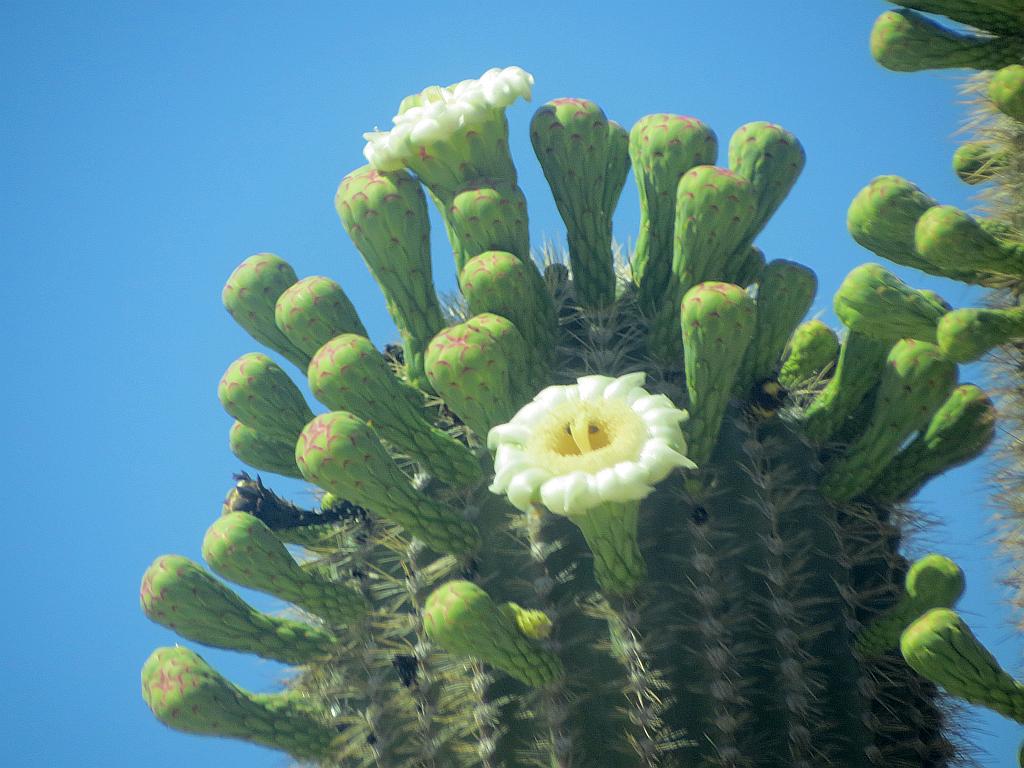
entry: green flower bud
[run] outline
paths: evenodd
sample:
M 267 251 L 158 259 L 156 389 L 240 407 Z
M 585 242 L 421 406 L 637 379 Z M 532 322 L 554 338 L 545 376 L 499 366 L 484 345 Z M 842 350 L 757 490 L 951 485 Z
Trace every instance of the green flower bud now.
M 461 656 L 472 656 L 505 672 L 528 686 L 540 687 L 555 681 L 565 674 L 559 658 L 543 648 L 534 640 L 524 635 L 508 612 L 501 610 L 484 590 L 469 581 L 450 581 L 437 588 L 428 599 L 423 612 L 423 624 L 428 637 L 450 653 Z
M 275 322 L 275 305 L 280 295 L 296 282 L 297 278 L 293 268 L 281 258 L 272 253 L 260 253 L 247 258 L 231 274 L 222 292 L 222 300 L 225 307 L 238 324 L 258 342 L 279 353 L 302 370 L 308 365 L 308 355 L 295 345 L 280 331 Z
M 329 657 L 336 640 L 329 632 L 301 623 L 271 616 L 258 612 L 189 559 L 174 555 L 166 555 L 156 559 L 144 575 L 140 593 L 142 609 L 148 618 L 175 631 L 182 636 L 210 646 L 254 654 L 288 664 L 302 664 Z
M 315 761 L 327 758 L 338 732 L 319 719 L 298 693 L 274 694 L 252 694 L 231 684 L 195 653 L 182 646 L 156 649 L 142 668 L 142 694 L 147 704 L 159 720 L 170 727 L 188 733 L 236 738 L 287 752 L 297 759 Z

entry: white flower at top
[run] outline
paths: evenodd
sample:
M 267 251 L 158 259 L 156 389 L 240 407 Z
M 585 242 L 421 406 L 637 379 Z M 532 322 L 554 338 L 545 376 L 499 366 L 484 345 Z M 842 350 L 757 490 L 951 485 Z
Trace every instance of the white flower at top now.
M 488 445 L 494 454 L 495 476 L 490 491 L 506 495 L 514 506 L 526 512 L 531 504 L 541 503 L 553 512 L 573 517 L 603 503 L 639 501 L 653 491 L 653 486 L 677 468 L 696 468 L 686 456 L 686 443 L 680 426 L 689 416 L 664 395 L 652 395 L 642 388 L 646 376 L 641 371 L 616 378 L 595 375 L 578 378 L 576 385 L 552 386 L 541 391 L 507 423 L 489 430 Z
M 520 97 L 530 101 L 534 77 L 519 67 L 491 68 L 478 79 L 462 81 L 449 87 L 431 86 L 412 99 L 416 104 L 400 111 L 393 119 L 394 127 L 389 131 L 376 130 L 362 135 L 367 141 L 363 154 L 371 165 L 380 171 L 392 171 L 404 167 L 406 159 L 416 152 L 416 146 L 428 145 L 464 127 L 487 119 L 494 110 L 506 108 Z

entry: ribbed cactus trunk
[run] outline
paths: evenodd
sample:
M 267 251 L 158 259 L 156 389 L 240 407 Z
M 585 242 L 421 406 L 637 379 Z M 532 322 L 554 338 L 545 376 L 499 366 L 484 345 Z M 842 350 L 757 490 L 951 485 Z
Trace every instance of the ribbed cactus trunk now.
M 843 342 L 817 320 L 800 325 L 817 289 L 813 271 L 790 261 L 766 261 L 753 241 L 801 173 L 804 152 L 793 135 L 768 122 L 743 125 L 729 143 L 728 167 L 715 167 L 715 133 L 692 118 L 653 114 L 628 133 L 588 100 L 559 98 L 539 108 L 530 136 L 569 233 L 568 263 L 532 261 L 525 203 L 508 156 L 505 106 L 530 93 L 531 76 L 514 68 L 406 98 L 391 133 L 370 135 L 369 165 L 344 178 L 336 201 L 342 223 L 379 281 L 404 343 L 384 356 L 371 345 L 341 288 L 324 277 L 301 280 L 264 253 L 235 271 L 224 301 L 249 333 L 297 365 L 327 412 L 314 415 L 286 373 L 263 354 L 250 353 L 228 368 L 218 394 L 233 418 L 231 448 L 252 468 L 307 479 L 325 492 L 320 510 L 301 510 L 243 473 L 204 541 L 204 557 L 219 575 L 297 604 L 309 624 L 263 616 L 184 558 L 161 557 L 147 574 L 141 599 L 147 615 L 197 642 L 256 653 L 297 665 L 299 674 L 280 697 L 252 696 L 220 678 L 191 652 L 160 649 L 144 668 L 144 695 L 159 719 L 181 730 L 250 739 L 324 766 L 546 768 L 946 766 L 955 753 L 935 677 L 953 693 L 984 701 L 987 684 L 996 679 L 1003 711 L 1018 712 L 1022 694 L 949 610 L 963 589 L 959 570 L 936 554 L 911 567 L 902 538 L 913 513 L 902 504 L 932 476 L 979 453 L 992 437 L 991 404 L 975 386 L 957 388 L 957 366 L 939 347 L 949 307 L 932 293 L 911 289 L 877 265 L 854 270 L 835 302 L 848 331 Z M 430 278 L 425 194 L 439 206 L 452 241 L 464 303 L 444 315 Z M 640 187 L 645 217 L 632 268 L 615 260 L 609 224 L 631 160 Z M 284 549 L 286 541 L 306 548 L 301 565 Z

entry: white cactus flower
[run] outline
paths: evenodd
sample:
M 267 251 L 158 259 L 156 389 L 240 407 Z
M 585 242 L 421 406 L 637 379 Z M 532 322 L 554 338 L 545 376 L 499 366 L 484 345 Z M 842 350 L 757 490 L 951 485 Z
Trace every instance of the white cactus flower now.
M 654 485 L 677 468 L 696 468 L 686 456 L 686 445 L 680 425 L 689 416 L 664 395 L 652 395 L 642 388 L 646 376 L 641 371 L 616 378 L 595 375 L 578 378 L 576 385 L 552 386 L 541 391 L 507 423 L 489 430 L 488 445 L 494 454 L 495 477 L 490 489 L 493 493 L 506 495 L 514 506 L 526 512 L 531 504 L 541 503 L 555 513 L 570 516 L 581 514 L 603 503 L 639 501 L 651 493 Z
M 504 109 L 521 96 L 527 101 L 531 99 L 534 77 L 519 67 L 492 68 L 475 80 L 465 80 L 448 87 L 430 86 L 419 94 L 419 104 L 401 110 L 392 120 L 394 127 L 389 131 L 376 130 L 362 134 L 365 141 L 364 156 L 373 167 L 382 171 L 393 171 L 404 167 L 406 159 L 413 155 L 419 146 L 426 146 L 452 135 L 456 131 L 487 119 L 496 110 Z

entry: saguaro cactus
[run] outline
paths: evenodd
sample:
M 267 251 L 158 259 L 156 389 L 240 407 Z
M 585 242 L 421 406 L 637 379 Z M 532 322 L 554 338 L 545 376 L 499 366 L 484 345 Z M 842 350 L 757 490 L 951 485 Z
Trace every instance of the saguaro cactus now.
M 204 558 L 224 578 L 277 595 L 303 610 L 304 625 L 257 614 L 194 563 L 164 556 L 147 575 L 141 600 L 150 616 L 198 642 L 284 658 L 299 665 L 281 698 L 251 696 L 223 680 L 190 651 L 162 649 L 144 667 L 144 694 L 158 718 L 176 729 L 250 739 L 322 766 L 549 768 L 880 766 L 946 766 L 957 751 L 935 680 L 957 696 L 965 674 L 953 652 L 922 650 L 921 613 L 952 606 L 963 585 L 956 565 L 936 554 L 910 565 L 901 527 L 913 511 L 895 509 L 931 477 L 980 453 L 992 434 L 990 403 L 973 384 L 956 388 L 957 366 L 936 343 L 950 308 L 935 296 L 897 282 L 878 265 L 857 269 L 836 299 L 848 328 L 843 340 L 818 321 L 801 324 L 817 289 L 813 271 L 790 261 L 766 261 L 752 241 L 797 179 L 804 153 L 794 136 L 771 123 L 748 123 L 730 141 L 729 168 L 715 167 L 715 135 L 696 120 L 660 114 L 641 119 L 628 135 L 590 101 L 558 98 L 539 109 L 530 132 L 569 234 L 568 262 L 537 266 L 526 251 L 527 221 L 507 149 L 506 107 L 532 88 L 532 77 L 513 67 L 446 87 L 433 86 L 403 101 L 392 131 L 369 134 L 368 166 L 344 178 L 338 200 L 343 223 L 380 283 L 403 340 L 404 366 L 374 350 L 338 287 L 322 278 L 293 279 L 243 319 L 267 340 L 271 322 L 306 359 L 310 390 L 328 411 L 314 415 L 285 373 L 262 355 L 249 354 L 231 368 L 221 387 L 236 454 L 256 468 L 302 477 L 327 493 L 319 510 L 302 510 L 242 474 L 204 542 Z M 465 303 L 444 313 L 429 280 L 421 184 L 446 218 Z M 609 227 L 629 151 L 644 203 L 640 247 L 629 268 L 613 259 Z M 1000 710 L 1016 716 L 1017 683 L 991 675 L 1012 700 Z M 285 551 L 285 541 L 306 546 L 301 560 Z M 953 446 L 949 435 L 965 429 L 972 440 Z M 879 242 L 893 229 L 869 226 Z M 168 620 L 170 604 L 188 621 Z

